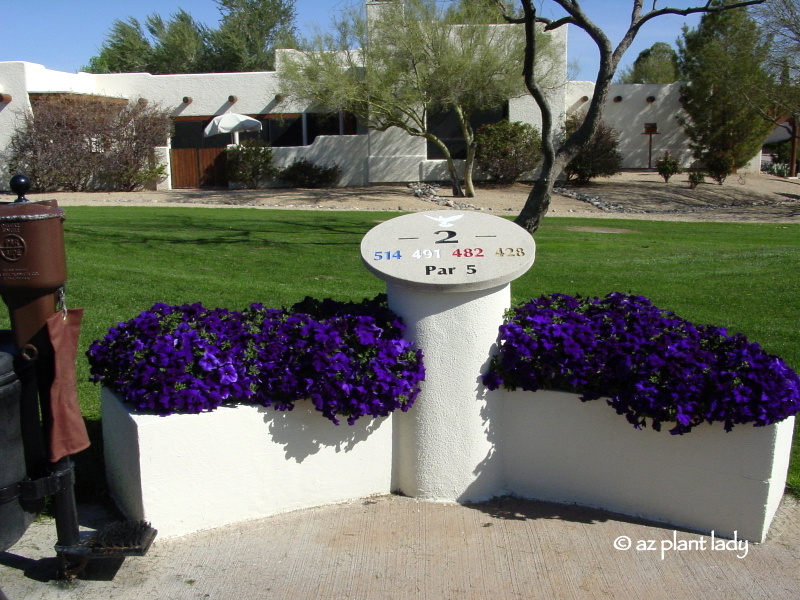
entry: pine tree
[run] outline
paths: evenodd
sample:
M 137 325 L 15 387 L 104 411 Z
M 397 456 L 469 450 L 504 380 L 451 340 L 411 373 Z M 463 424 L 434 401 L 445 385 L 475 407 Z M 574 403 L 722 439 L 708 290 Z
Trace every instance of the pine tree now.
M 619 79 L 620 83 L 637 84 L 664 84 L 673 83 L 678 80 L 678 60 L 677 53 L 669 44 L 662 42 L 656 42 L 653 46 L 642 51 L 631 66 L 621 72 Z
M 721 184 L 726 175 L 747 164 L 759 150 L 772 125 L 761 118 L 750 100 L 742 93 L 750 89 L 767 88 L 771 80 L 763 67 L 768 54 L 768 46 L 756 22 L 743 9 L 705 14 L 697 28 L 692 30 L 685 28 L 679 44 L 679 65 L 682 78 L 688 84 L 683 88 L 684 108 L 687 115 L 681 122 L 690 139 L 694 157 L 700 161 L 712 177 Z

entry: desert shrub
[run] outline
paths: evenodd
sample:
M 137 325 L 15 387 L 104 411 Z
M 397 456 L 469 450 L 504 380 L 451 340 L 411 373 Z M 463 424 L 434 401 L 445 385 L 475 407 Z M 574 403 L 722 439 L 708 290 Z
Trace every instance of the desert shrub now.
M 690 189 L 694 189 L 700 184 L 705 183 L 705 173 L 701 171 L 691 171 L 688 177 L 689 185 Z
M 226 152 L 227 158 L 227 171 L 229 180 L 238 184 L 242 187 L 252 189 L 258 188 L 262 183 L 274 178 L 278 175 L 279 171 L 273 164 L 273 151 L 269 143 L 256 139 L 243 140 L 240 145 L 229 147 Z
M 659 174 L 667 183 L 673 175 L 681 174 L 680 166 L 678 160 L 667 151 L 656 161 L 656 169 Z
M 335 164 L 330 166 L 316 165 L 305 159 L 300 159 L 284 169 L 280 170 L 278 178 L 291 187 L 308 188 L 315 188 L 332 187 L 336 185 L 341 175 L 341 168 Z
M 166 176 L 166 167 L 155 160 L 154 147 L 165 145 L 172 133 L 172 122 L 167 112 L 158 107 L 145 102 L 130 102 L 115 115 L 112 124 L 112 141 L 102 154 L 100 168 L 96 180 L 102 183 L 102 187 L 114 190 L 129 191 L 140 189 L 149 182 Z
M 762 171 L 766 172 L 766 173 L 780 177 L 787 177 L 789 173 L 789 165 L 784 163 L 774 162 L 770 162 L 768 163 L 762 163 Z
M 524 173 L 532 170 L 542 158 L 541 135 L 533 125 L 517 122 L 502 121 L 497 123 L 485 125 L 479 128 L 476 135 L 477 148 L 476 161 L 479 167 L 498 183 L 509 184 L 516 182 Z
M 38 98 L 33 104 L 33 111 L 25 114 L 11 138 L 8 151 L 10 172 L 25 173 L 30 178 L 33 191 L 82 191 L 101 189 L 129 191 L 139 188 L 146 182 L 164 172 L 163 166 L 155 164 L 153 147 L 166 144 L 171 134 L 171 120 L 168 112 L 155 105 L 135 101 L 122 106 L 118 104 L 89 98 L 54 95 Z
M 573 180 L 579 184 L 584 184 L 597 177 L 608 177 L 620 172 L 622 167 L 622 156 L 618 151 L 618 133 L 606 123 L 601 120 L 594 135 L 580 150 L 564 170 L 567 180 Z M 567 135 L 571 135 L 581 124 L 580 118 L 572 114 L 567 120 L 565 127 Z

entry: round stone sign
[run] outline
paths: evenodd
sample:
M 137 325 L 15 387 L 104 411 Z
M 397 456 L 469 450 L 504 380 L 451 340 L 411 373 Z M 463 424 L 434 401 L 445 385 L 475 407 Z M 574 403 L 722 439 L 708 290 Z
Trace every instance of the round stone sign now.
M 367 269 L 383 280 L 414 289 L 449 292 L 482 290 L 501 285 L 516 279 L 529 269 L 535 259 L 535 242 L 527 231 L 509 220 L 479 212 L 446 210 L 413 213 L 398 217 L 377 225 L 364 236 L 361 243 L 361 257 Z

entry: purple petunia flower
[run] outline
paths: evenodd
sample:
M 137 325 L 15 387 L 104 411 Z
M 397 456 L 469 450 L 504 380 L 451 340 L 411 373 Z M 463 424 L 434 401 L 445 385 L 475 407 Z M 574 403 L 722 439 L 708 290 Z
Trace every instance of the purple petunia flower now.
M 292 410 L 296 401 L 308 398 L 325 417 L 338 424 L 338 416 L 344 416 L 351 425 L 363 416 L 382 417 L 397 409 L 407 410 L 414 402 L 425 374 L 421 351 L 402 338 L 403 324 L 386 306 L 385 297 L 358 303 L 306 300 L 289 310 L 266 308 L 256 302 L 242 312 L 205 308 L 201 303 L 173 307 L 160 303 L 131 320 L 112 327 L 104 338 L 91 343 L 88 352 L 92 380 L 107 385 L 140 410 L 149 410 L 165 415 L 180 412 L 200 412 L 213 409 L 230 400 L 258 403 L 279 410 Z
M 673 423 L 671 434 L 683 434 L 702 423 L 722 422 L 728 431 L 736 424 L 770 425 L 800 412 L 800 378 L 780 358 L 770 355 L 741 335 L 729 336 L 724 328 L 694 325 L 670 312 L 655 307 L 645 297 L 614 293 L 602 299 L 573 297 L 560 294 L 540 297 L 516 308 L 508 322 L 501 326 L 499 336 L 500 351 L 482 379 L 487 388 L 557 389 L 579 393 L 584 401 L 605 397 L 613 408 L 638 429 L 649 419 L 653 428 L 658 430 L 663 422 Z

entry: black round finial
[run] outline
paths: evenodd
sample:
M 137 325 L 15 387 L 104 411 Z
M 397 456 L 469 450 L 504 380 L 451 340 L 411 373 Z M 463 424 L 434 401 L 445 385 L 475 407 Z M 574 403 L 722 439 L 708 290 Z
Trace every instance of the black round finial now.
M 31 186 L 29 178 L 26 175 L 18 174 L 11 177 L 9 184 L 12 191 L 18 195 L 16 202 L 27 202 L 25 195 L 29 190 Z

